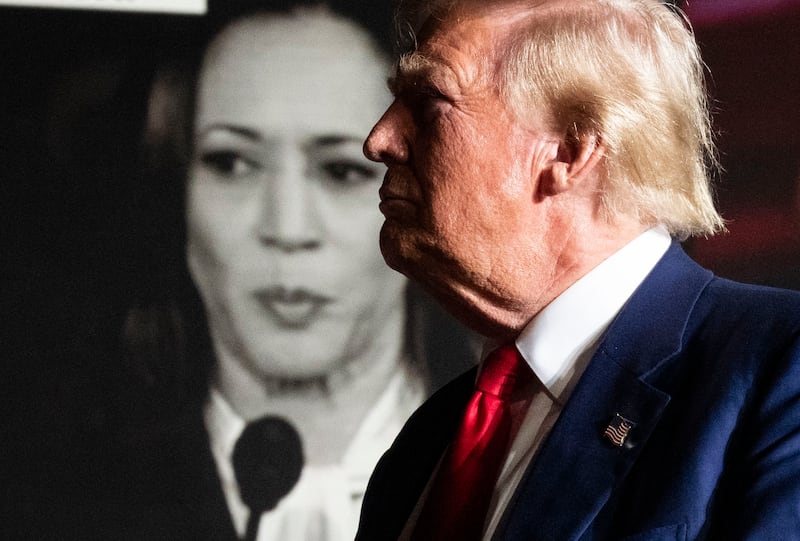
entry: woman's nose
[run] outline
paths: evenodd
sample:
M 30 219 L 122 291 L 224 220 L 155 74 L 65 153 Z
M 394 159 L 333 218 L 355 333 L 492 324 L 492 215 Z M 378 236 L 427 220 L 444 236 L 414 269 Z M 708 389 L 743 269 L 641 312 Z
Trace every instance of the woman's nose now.
M 321 232 L 317 218 L 311 184 L 312 180 L 307 177 L 305 159 L 291 152 L 284 152 L 279 165 L 274 171 L 265 175 L 262 194 L 261 213 L 258 225 L 258 235 L 262 244 L 288 252 L 314 249 L 320 246 Z
M 376 162 L 382 162 L 388 165 L 394 163 L 402 163 L 408 160 L 408 148 L 407 141 L 409 136 L 407 132 L 412 126 L 408 112 L 397 99 L 396 99 L 372 129 L 363 146 L 364 155 L 369 159 Z

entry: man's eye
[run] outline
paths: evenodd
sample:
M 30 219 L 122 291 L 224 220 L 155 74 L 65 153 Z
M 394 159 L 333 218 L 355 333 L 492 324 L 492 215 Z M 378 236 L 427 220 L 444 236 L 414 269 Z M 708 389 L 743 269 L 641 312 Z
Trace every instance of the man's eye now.
M 417 97 L 415 107 L 419 115 L 419 119 L 425 124 L 429 124 L 436 120 L 439 116 L 447 111 L 452 105 L 449 99 L 441 93 L 435 90 L 430 90 L 419 94 Z
M 233 151 L 215 151 L 203 153 L 200 158 L 203 165 L 210 169 L 219 176 L 233 178 L 245 175 L 251 172 L 257 166 L 254 162 Z
M 332 161 L 322 164 L 322 169 L 328 178 L 338 183 L 345 184 L 355 184 L 375 180 L 378 176 L 378 169 L 354 161 L 344 160 Z

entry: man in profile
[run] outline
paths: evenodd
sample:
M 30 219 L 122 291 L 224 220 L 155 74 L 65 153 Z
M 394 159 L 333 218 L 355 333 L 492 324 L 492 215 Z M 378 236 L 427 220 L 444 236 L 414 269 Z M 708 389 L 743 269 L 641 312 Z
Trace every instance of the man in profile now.
M 400 58 L 391 85 L 396 98 L 365 142 L 365 155 L 389 166 L 380 194 L 385 221 L 380 237 L 387 264 L 423 284 L 455 315 L 488 338 L 487 355 L 478 368 L 451 383 L 419 409 L 377 467 L 366 494 L 358 540 L 399 539 L 800 539 L 800 294 L 744 285 L 715 277 L 687 258 L 678 241 L 724 229 L 714 205 L 709 176 L 716 164 L 699 53 L 690 29 L 674 10 L 655 0 L 445 0 L 403 3 L 400 14 L 401 31 L 414 45 Z

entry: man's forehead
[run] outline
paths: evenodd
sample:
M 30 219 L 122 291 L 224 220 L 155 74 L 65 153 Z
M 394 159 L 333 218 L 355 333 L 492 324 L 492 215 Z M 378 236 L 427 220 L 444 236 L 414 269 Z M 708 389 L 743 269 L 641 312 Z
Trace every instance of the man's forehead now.
M 524 3 L 526 10 L 518 9 L 522 2 L 501 2 L 499 9 L 487 9 L 478 5 L 473 8 L 455 7 L 442 14 L 429 16 L 412 49 L 401 56 L 396 64 L 396 77 L 403 79 L 429 78 L 452 67 L 453 53 L 462 58 L 470 58 L 477 64 L 489 59 L 496 54 L 499 38 L 511 31 L 514 23 L 529 15 L 531 2 Z
M 544 14 L 545 8 L 579 0 L 463 0 L 459 1 L 440 3 L 426 14 L 422 23 L 409 33 L 404 47 L 406 54 L 427 49 L 426 45 L 432 42 L 449 41 L 465 48 L 496 50 L 500 42 L 493 43 L 489 42 L 513 31 L 516 25 L 538 14 Z
M 491 65 L 496 63 L 504 47 L 505 38 L 512 36 L 532 18 L 545 17 L 549 11 L 567 8 L 590 0 L 464 0 L 448 1 L 434 3 L 419 34 L 414 35 L 413 46 L 399 58 L 395 66 L 395 73 L 389 82 L 394 92 L 413 85 L 430 83 L 436 86 L 449 86 L 451 82 L 463 88 L 476 80 L 481 69 L 491 70 Z
M 394 82 L 403 87 L 420 84 L 432 84 L 436 86 L 450 86 L 449 83 L 467 83 L 462 79 L 472 80 L 476 74 L 478 68 L 486 58 L 479 59 L 477 52 L 480 44 L 460 42 L 457 47 L 442 47 L 437 41 L 432 45 L 427 41 L 414 51 L 402 55 L 397 62 L 395 68 Z M 461 54 L 457 56 L 450 53 L 457 49 Z
M 415 38 L 421 41 L 433 32 L 438 30 L 445 23 L 472 18 L 489 16 L 501 19 L 509 19 L 520 18 L 530 14 L 534 11 L 547 5 L 567 4 L 577 0 L 443 0 L 428 2 L 418 2 L 407 15 L 412 20 L 406 20 Z

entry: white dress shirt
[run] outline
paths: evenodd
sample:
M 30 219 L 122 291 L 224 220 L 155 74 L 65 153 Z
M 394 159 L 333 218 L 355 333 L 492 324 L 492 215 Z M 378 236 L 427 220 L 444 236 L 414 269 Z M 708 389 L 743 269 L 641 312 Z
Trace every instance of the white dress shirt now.
M 383 452 L 389 447 L 409 416 L 424 400 L 424 391 L 405 370 L 398 370 L 381 396 L 365 418 L 339 464 L 331 465 L 305 465 L 297 484 L 275 509 L 262 515 L 257 536 L 258 541 L 351 541 L 356 533 L 361 503 L 369 477 Z M 231 460 L 234 445 L 245 427 L 245 421 L 236 413 L 219 392 L 212 388 L 204 413 L 204 417 L 223 490 L 234 525 L 240 536 L 244 534 L 249 516 L 249 509 L 241 500 Z
M 516 340 L 516 346 L 541 383 L 532 397 L 519 429 L 513 440 L 497 481 L 487 515 L 483 539 L 487 541 L 492 538 L 524 473 L 558 417 L 571 392 L 597 348 L 601 337 L 611 322 L 669 247 L 672 238 L 664 227 L 657 226 L 643 233 L 609 257 L 572 285 L 535 316 L 526 326 Z M 399 537 L 401 541 L 409 539 L 427 495 L 427 486 Z M 484 357 L 498 345 L 488 341 L 484 348 Z
M 671 238 L 665 228 L 659 226 L 646 231 L 609 257 L 563 292 L 529 322 L 516 340 L 516 347 L 545 388 L 533 398 L 520 428 L 513 441 L 497 482 L 488 514 L 484 540 L 491 539 L 523 475 L 543 441 L 556 421 L 570 394 L 599 345 L 600 339 L 612 321 L 670 246 Z

